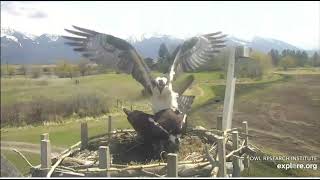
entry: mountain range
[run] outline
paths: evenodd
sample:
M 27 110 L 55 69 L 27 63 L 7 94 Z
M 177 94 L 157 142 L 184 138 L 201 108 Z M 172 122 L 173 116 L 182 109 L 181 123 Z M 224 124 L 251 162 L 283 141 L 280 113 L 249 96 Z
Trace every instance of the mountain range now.
M 1 63 L 18 64 L 47 64 L 56 63 L 57 60 L 64 59 L 75 62 L 81 58 L 79 54 L 74 52 L 70 46 L 64 44 L 66 40 L 58 35 L 45 34 L 38 36 L 36 36 L 21 32 L 8 28 L 1 28 Z M 139 38 L 133 37 L 128 38 L 127 41 L 131 43 L 144 58 L 149 57 L 155 59 L 157 58 L 159 48 L 161 43 L 165 43 L 169 50 L 173 50 L 177 45 L 183 42 L 183 39 L 181 39 L 166 35 L 152 35 L 148 37 L 144 36 Z M 281 51 L 284 49 L 302 50 L 288 43 L 279 40 L 259 37 L 254 37 L 251 41 L 247 41 L 231 36 L 227 38 L 227 45 L 245 45 L 254 49 L 268 53 L 272 48 Z

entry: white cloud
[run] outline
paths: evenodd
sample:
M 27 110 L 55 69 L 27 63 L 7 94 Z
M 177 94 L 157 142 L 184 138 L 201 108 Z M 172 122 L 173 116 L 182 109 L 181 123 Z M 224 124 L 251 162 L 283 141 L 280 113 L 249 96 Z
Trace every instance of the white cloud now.
M 214 31 L 220 31 L 248 40 L 255 36 L 260 36 L 274 38 L 288 42 L 299 47 L 307 48 L 319 48 L 319 30 L 320 2 L 12 2 L 11 9 L 23 10 L 10 12 L 2 10 L 6 4 L 1 3 L 1 25 L 11 27 L 23 31 L 39 35 L 44 33 L 61 34 L 66 34 L 63 29 L 76 25 L 115 35 L 124 38 L 131 36 L 140 36 L 145 33 L 156 33 L 172 35 L 182 38 L 193 36 L 202 33 L 208 33 Z M 30 12 L 42 12 L 47 15 L 42 18 L 30 18 Z M 17 16 L 13 13 L 21 13 Z
M 7 1 L 5 2 L 1 2 L 1 11 L 3 11 L 13 16 L 25 16 L 31 18 L 43 18 L 47 17 L 47 14 L 44 12 L 42 10 L 31 7 L 25 6 L 26 4 L 26 2 L 19 2 Z

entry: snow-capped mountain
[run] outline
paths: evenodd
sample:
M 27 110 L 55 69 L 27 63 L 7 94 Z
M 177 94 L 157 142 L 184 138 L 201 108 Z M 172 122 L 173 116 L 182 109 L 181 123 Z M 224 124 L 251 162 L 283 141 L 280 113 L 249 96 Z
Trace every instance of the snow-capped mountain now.
M 57 60 L 62 59 L 67 59 L 71 61 L 76 61 L 81 58 L 79 54 L 74 52 L 70 46 L 64 44 L 65 40 L 58 35 L 44 34 L 40 36 L 36 36 L 26 33 L 19 32 L 9 28 L 1 28 L 1 63 L 22 64 L 41 64 L 56 63 Z M 145 58 L 148 57 L 156 59 L 158 55 L 158 50 L 161 43 L 165 43 L 170 51 L 172 51 L 184 40 L 174 37 L 160 34 L 148 33 L 138 37 L 131 36 L 126 40 L 132 44 Z M 246 41 L 230 35 L 227 39 L 227 45 L 237 46 L 238 45 L 245 45 L 254 49 L 259 50 L 264 52 L 268 52 L 272 49 L 276 49 L 280 51 L 284 49 L 289 49 L 298 50 L 299 48 L 285 42 L 278 40 L 267 38 L 255 37 L 250 41 Z
M 61 37 L 57 35 L 44 34 L 40 36 L 36 36 L 6 28 L 1 28 L 1 63 L 22 64 L 43 64 L 54 63 L 60 59 L 67 59 L 73 61 L 80 59 L 80 55 L 76 53 L 68 46 L 64 44 L 65 40 Z
M 272 49 L 276 49 L 279 51 L 281 51 L 285 49 L 297 50 L 301 49 L 299 48 L 294 46 L 288 43 L 278 40 L 269 38 L 255 37 L 254 37 L 250 44 L 250 47 L 257 49 L 264 52 L 268 52 Z

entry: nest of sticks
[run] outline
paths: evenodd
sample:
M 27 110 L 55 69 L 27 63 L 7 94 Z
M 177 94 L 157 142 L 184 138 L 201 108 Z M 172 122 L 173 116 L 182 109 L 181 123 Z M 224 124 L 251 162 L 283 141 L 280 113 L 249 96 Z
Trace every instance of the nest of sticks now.
M 89 176 L 94 177 L 100 176 L 105 176 L 108 171 L 108 175 L 114 177 L 137 177 L 141 176 L 156 177 L 166 177 L 167 168 L 166 157 L 161 154 L 165 153 L 152 150 L 152 146 L 140 142 L 135 131 L 133 130 L 116 130 L 109 134 L 101 135 L 89 138 L 88 146 L 84 149 L 80 149 L 79 145 L 72 147 L 52 160 L 52 164 L 58 164 L 52 174 L 52 176 Z M 181 139 L 178 155 L 178 174 L 182 177 L 207 177 L 213 175 L 213 170 L 218 166 L 218 162 L 216 161 L 217 153 L 217 148 L 216 139 L 218 135 L 213 131 L 207 130 L 203 128 L 188 130 L 187 132 Z M 108 170 L 99 168 L 99 154 L 98 150 L 100 146 L 108 146 L 110 151 L 111 159 L 111 166 Z M 232 152 L 232 143 L 227 140 L 226 147 L 227 152 Z M 229 157 L 226 159 L 230 161 Z M 60 159 L 59 163 L 56 162 Z M 240 154 L 244 152 L 239 152 Z

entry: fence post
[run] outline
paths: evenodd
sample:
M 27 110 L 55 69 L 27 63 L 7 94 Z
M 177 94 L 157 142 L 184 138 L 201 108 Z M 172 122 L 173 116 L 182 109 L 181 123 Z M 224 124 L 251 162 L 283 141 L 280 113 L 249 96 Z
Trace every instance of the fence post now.
M 217 118 L 217 128 L 218 130 L 222 130 L 222 117 L 220 114 Z
M 226 175 L 226 162 L 225 151 L 226 153 L 225 148 L 224 137 L 220 136 L 221 137 L 217 137 L 217 144 L 219 163 L 218 177 L 225 177 Z
M 83 149 L 87 148 L 88 142 L 88 129 L 87 122 L 83 122 L 82 124 L 81 122 L 81 149 Z
M 40 139 L 43 140 L 49 140 L 49 134 L 48 133 L 44 133 L 40 135 Z
M 109 115 L 108 120 L 108 137 L 109 141 L 110 141 L 112 129 L 112 116 Z
M 41 176 L 46 177 L 47 171 L 48 173 L 50 166 L 51 168 L 51 149 L 50 140 L 48 139 L 43 139 L 40 143 L 40 152 L 41 168 Z M 42 136 L 40 137 L 42 138 Z
M 168 154 L 167 163 L 167 177 L 178 177 L 178 158 L 177 154 L 171 153 Z
M 233 161 L 233 168 L 232 177 L 240 177 L 240 159 L 237 157 L 234 156 L 232 157 Z M 232 134 L 233 149 L 236 150 L 239 148 L 239 144 L 238 142 L 239 138 L 239 134 L 238 131 L 233 131 Z M 239 156 L 239 153 L 235 153 L 234 155 Z
M 119 108 L 119 101 L 120 100 L 116 99 L 117 103 L 117 106 L 115 107 Z
M 248 145 L 248 125 L 247 121 L 243 121 L 242 123 L 243 127 L 243 131 L 245 135 L 245 141 L 244 145 L 245 145 L 247 149 Z M 250 163 L 248 154 L 245 154 L 244 159 L 244 167 L 247 168 L 248 168 Z
M 109 148 L 108 146 L 100 146 L 99 149 L 99 168 L 102 169 L 106 169 L 106 173 L 104 175 L 108 177 L 110 177 L 110 172 L 108 171 L 110 167 L 111 162 L 111 158 Z

